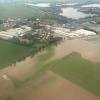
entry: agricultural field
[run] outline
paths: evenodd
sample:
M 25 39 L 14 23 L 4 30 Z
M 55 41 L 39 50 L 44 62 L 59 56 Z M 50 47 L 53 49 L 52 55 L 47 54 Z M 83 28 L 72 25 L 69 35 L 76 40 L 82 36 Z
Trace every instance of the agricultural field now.
M 0 88 L 1 88 L 0 92 L 1 91 L 3 90 L 2 94 L 1 99 L 6 100 L 9 98 L 12 100 L 23 100 L 21 99 L 28 100 L 32 99 L 39 100 L 43 99 L 50 100 L 61 100 L 62 97 L 63 99 L 64 100 L 65 100 L 69 98 L 69 100 L 73 100 L 73 98 L 76 100 L 84 100 L 84 98 L 90 100 L 99 100 L 100 92 L 100 88 L 99 83 L 100 85 L 100 78 L 99 80 L 100 74 L 100 63 L 94 62 L 87 60 L 86 60 L 78 53 L 76 53 L 74 52 L 62 58 L 52 61 L 49 59 L 52 59 L 54 57 L 55 53 L 54 47 L 49 47 L 49 48 L 42 52 L 36 55 L 34 59 L 34 57 L 30 59 L 26 59 L 25 62 L 17 63 L 15 66 L 17 67 L 9 67 L 0 71 L 0 76 L 4 74 L 2 73 L 6 73 L 8 76 L 8 82 L 6 79 L 2 79 Z M 6 84 L 5 85 L 5 80 L 8 83 Z M 8 89 L 7 91 L 5 87 L 9 88 Z M 23 72 L 23 68 L 24 66 L 24 70 Z M 18 74 L 16 73 L 14 72 L 18 72 Z M 3 83 L 4 81 L 4 85 Z M 9 94 L 8 92 L 9 90 Z M 4 94 L 4 98 L 3 96 Z
M 49 60 L 44 60 L 44 62 L 51 62 L 49 63 L 45 63 L 41 62 L 36 65 L 40 68 L 38 72 L 39 72 L 39 74 L 48 70 L 54 71 L 53 72 L 67 80 L 70 80 L 71 82 L 76 84 L 84 88 L 89 91 L 98 96 L 100 96 L 100 64 L 99 62 L 100 58 L 98 50 L 100 50 L 99 46 L 99 42 L 91 43 L 93 42 L 87 42 L 79 40 L 78 41 L 73 40 L 69 42 L 70 41 L 68 41 L 63 44 L 62 42 L 62 45 L 57 47 L 59 49 L 55 51 L 51 57 L 50 59 L 48 55 Z M 53 57 L 56 59 L 54 61 L 50 60 Z M 42 56 L 42 60 L 44 57 L 46 56 Z M 85 48 L 86 52 L 84 50 Z M 98 61 L 96 60 L 97 58 L 98 60 Z M 42 67 L 41 65 L 43 63 Z M 75 45 L 76 47 L 73 46 Z M 49 56 L 49 51 L 48 54 Z M 55 56 L 56 54 L 56 57 L 53 56 Z M 70 43 L 70 47 L 69 45 Z M 72 50 L 72 54 L 71 52 Z M 41 56 L 40 57 L 41 59 Z
M 33 7 L 28 7 L 23 4 L 3 4 L 1 5 L 0 3 L 0 17 L 1 19 L 8 18 L 13 18 L 20 17 L 24 18 L 28 17 L 39 16 L 41 14 L 42 16 L 42 11 L 39 9 L 35 7 L 31 8 Z
M 83 87 L 97 95 L 100 96 L 100 63 L 94 63 L 90 61 L 86 60 L 83 59 L 80 55 L 76 53 L 73 53 L 69 55 L 60 60 L 56 61 L 50 65 L 48 65 L 52 67 L 49 69 L 61 76 Z
M 17 60 L 19 60 L 25 56 L 27 56 L 31 51 L 32 53 L 32 48 L 23 46 L 21 45 L 15 44 L 7 41 L 1 40 L 0 41 L 0 69 L 3 68 L 3 67 L 13 63 L 16 63 Z
M 0 39 L 0 100 L 100 100 L 100 37 L 91 39 L 92 40 L 87 40 L 83 38 L 68 39 L 65 37 L 63 41 L 59 41 L 58 43 L 53 41 L 54 45 L 50 45 L 52 41 L 35 42 L 35 38 L 31 38 L 32 40 L 34 39 L 33 44 L 29 45 L 20 44 L 14 43 Z M 64 0 L 34 0 L 34 2 L 40 3 L 47 2 L 52 4 L 50 8 L 46 8 L 34 7 L 26 5 L 23 2 L 24 0 L 22 2 L 14 4 L 6 3 L 0 3 L 0 19 L 13 18 L 17 18 L 21 17 L 22 19 L 26 18 L 26 19 L 34 17 L 39 18 L 43 25 L 48 25 L 48 23 L 52 25 L 53 27 L 52 23 L 57 24 L 61 24 L 61 25 L 65 23 L 69 25 L 68 26 L 72 25 L 73 26 L 77 24 L 82 25 L 82 27 L 92 29 L 96 31 L 100 32 L 99 26 L 100 27 L 99 23 L 94 23 L 93 18 L 98 22 L 100 18 L 97 15 L 96 19 L 95 17 L 88 17 L 77 20 L 76 20 L 62 16 L 59 15 L 60 7 L 56 8 L 55 4 L 60 4 L 61 2 L 59 1 L 66 1 Z M 0 30 L 3 30 L 4 28 L 1 24 L 0 26 Z M 41 33 L 43 36 L 43 31 Z
M 60 15 L 56 13 L 59 13 L 60 9 L 59 9 L 55 7 L 56 8 L 49 7 L 51 8 L 45 8 L 47 9 L 43 8 L 42 8 L 31 6 L 26 5 L 23 3 L 19 3 L 13 4 L 15 3 L 9 4 L 11 3 L 7 4 L 6 3 L 4 4 L 0 4 L 0 19 L 11 18 L 18 18 L 18 17 L 22 18 L 26 18 L 35 17 L 40 18 L 40 20 L 44 23 L 48 24 L 61 23 L 67 23 L 65 22 L 72 23 L 70 22 L 75 21 L 73 20 L 68 18 L 62 17 L 64 16 L 58 16 Z M 0 26 L 1 29 L 3 27 L 1 26 Z
M 21 99 L 28 100 L 33 99 L 37 100 L 41 100 L 41 98 L 49 100 L 56 100 L 54 99 L 61 100 L 62 97 L 65 100 L 69 98 L 71 100 L 75 99 L 76 100 L 80 100 L 83 96 L 82 100 L 86 99 L 91 100 L 99 100 L 100 92 L 100 78 L 99 80 L 100 74 L 100 63 L 95 61 L 96 60 L 92 61 L 94 59 L 89 59 L 95 56 L 96 49 L 100 46 L 96 44 L 95 45 L 90 42 L 86 42 L 81 40 L 70 40 L 63 43 L 62 43 L 56 47 L 49 47 L 44 51 L 39 53 L 35 56 L 31 58 L 29 57 L 23 61 L 19 62 L 18 62 L 14 65 L 9 66 L 5 68 L 1 69 L 0 74 L 1 79 L 0 82 L 0 93 L 1 91 L 0 98 L 2 100 L 23 100 Z M 16 60 L 18 53 L 22 55 L 29 50 L 30 52 L 30 48 L 22 47 L 7 42 L 1 41 L 0 43 L 10 44 L 8 46 L 4 47 L 4 45 L 0 46 L 1 47 L 5 48 L 5 50 L 0 49 L 4 53 L 6 53 L 5 58 L 6 61 L 12 61 L 11 59 L 15 59 Z M 87 50 L 91 49 L 90 55 L 92 53 L 94 56 L 88 55 L 89 53 L 88 52 L 84 52 L 84 49 Z M 7 47 L 12 47 L 12 44 L 13 46 L 13 49 L 10 48 L 9 51 L 6 51 Z M 72 48 L 73 50 L 71 51 L 75 51 L 78 53 L 72 52 L 74 53 L 68 52 L 72 50 L 71 49 L 70 47 L 74 47 Z M 12 53 L 12 51 L 16 50 L 17 47 L 17 56 L 16 53 Z M 11 54 L 14 54 L 10 60 L 9 58 Z M 25 52 L 19 52 L 19 50 L 23 50 Z M 89 56 L 90 57 L 84 56 L 82 55 L 85 54 Z M 72 46 L 76 44 L 76 47 Z M 3 76 L 7 75 L 6 78 Z M 96 48 L 91 48 L 94 46 Z M 0 64 L 4 63 L 1 59 L 2 63 Z M 78 47 L 80 48 L 82 49 L 78 49 Z M 47 94 L 45 97 L 45 93 Z M 99 53 L 98 56 L 100 57 Z M 88 60 L 85 59 L 88 58 Z

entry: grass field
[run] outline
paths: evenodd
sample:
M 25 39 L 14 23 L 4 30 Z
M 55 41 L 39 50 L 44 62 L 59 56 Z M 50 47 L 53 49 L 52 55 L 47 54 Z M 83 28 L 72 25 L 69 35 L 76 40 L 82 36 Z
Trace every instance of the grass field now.
M 8 17 L 13 18 L 19 17 L 26 18 L 26 17 L 39 16 L 41 14 L 42 16 L 42 11 L 39 9 L 35 7 L 32 7 L 26 6 L 23 4 L 3 4 L 1 5 L 0 3 L 0 18 L 10 18 Z
M 16 61 L 20 59 L 24 56 L 30 54 L 28 53 L 32 52 L 32 48 L 28 47 L 23 47 L 25 46 L 15 44 L 2 40 L 0 40 L 0 69 L 7 65 L 14 63 L 16 63 Z
M 60 60 L 58 60 L 46 66 L 49 66 L 50 70 L 51 70 L 56 73 L 60 75 L 66 79 L 72 81 L 72 82 L 77 84 L 90 91 L 99 96 L 100 96 L 100 63 L 94 63 L 83 59 L 80 55 L 76 53 L 74 53 L 70 54 L 69 56 L 67 56 Z

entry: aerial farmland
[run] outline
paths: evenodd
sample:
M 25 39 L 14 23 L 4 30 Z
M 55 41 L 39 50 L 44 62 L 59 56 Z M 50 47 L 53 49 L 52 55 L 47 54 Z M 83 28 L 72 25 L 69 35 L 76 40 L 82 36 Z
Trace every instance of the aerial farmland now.
M 32 1 L 25 0 L 19 1 L 21 0 L 2 0 L 0 3 L 0 100 L 100 100 L 100 33 L 99 29 L 100 23 L 99 8 L 100 10 L 99 1 L 97 0 L 92 0 L 89 3 L 88 0 L 74 0 L 70 1 L 62 0 L 48 0 L 30 0 Z

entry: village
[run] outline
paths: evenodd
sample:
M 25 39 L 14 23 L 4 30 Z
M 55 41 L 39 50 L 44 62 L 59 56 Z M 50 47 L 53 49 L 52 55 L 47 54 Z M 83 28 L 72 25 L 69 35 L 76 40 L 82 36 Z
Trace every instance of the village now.
M 32 18 L 23 19 L 19 18 L 13 19 L 12 18 L 4 19 L 1 21 L 4 28 L 1 32 L 0 30 L 0 38 L 5 40 L 18 41 L 21 43 L 30 43 L 30 40 L 32 43 L 31 39 L 32 41 L 34 37 L 35 40 L 36 38 L 41 41 L 49 38 L 49 32 L 46 33 L 45 28 L 46 28 L 45 25 L 42 24 L 38 18 L 30 17 Z M 38 37 L 36 37 L 36 34 L 38 34 Z M 43 38 L 40 38 L 41 37 Z
M 0 0 L 0 100 L 100 100 L 100 1 L 96 0 Z
M 41 41 L 45 41 L 51 38 L 56 37 L 67 38 L 71 39 L 75 38 L 92 37 L 98 36 L 97 35 L 97 33 L 95 32 L 83 29 L 80 27 L 76 28 L 75 26 L 74 30 L 72 30 L 64 24 L 60 24 L 46 25 L 41 22 L 40 19 L 33 17 L 25 19 L 21 19 L 19 16 L 19 18 L 13 19 L 12 18 L 4 19 L 0 21 L 2 25 L 3 25 L 5 29 L 4 28 L 1 32 L 0 30 L 0 38 L 5 40 L 9 40 L 18 41 L 21 43 L 25 43 L 27 44 L 31 42 L 35 39 Z

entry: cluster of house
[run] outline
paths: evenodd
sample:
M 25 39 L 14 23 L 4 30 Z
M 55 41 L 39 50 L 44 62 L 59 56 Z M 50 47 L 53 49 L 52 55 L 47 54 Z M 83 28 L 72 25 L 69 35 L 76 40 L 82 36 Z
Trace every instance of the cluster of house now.
M 6 19 L 3 19 L 3 23 L 4 27 L 12 28 L 13 27 L 19 27 L 23 25 L 29 25 L 33 23 L 31 22 L 30 22 L 26 19 L 22 19 L 19 17 L 15 19 L 10 18 Z
M 32 30 L 34 24 L 34 28 L 35 26 L 39 26 L 40 27 L 41 26 L 40 21 L 39 19 L 36 19 L 32 17 L 33 18 L 26 19 L 22 19 L 19 17 L 15 19 L 10 18 L 6 19 L 2 19 L 2 23 L 6 30 L 2 31 L 0 31 L 0 38 L 8 40 L 6 39 L 12 39 L 14 37 L 18 37 L 16 38 L 20 39 L 20 41 L 26 40 L 27 39 L 23 38 L 25 34 L 26 34 L 30 31 Z
M 12 27 L 16 25 L 16 20 L 9 18 L 7 19 L 3 19 L 3 23 L 4 27 Z
M 31 31 L 32 31 L 33 26 L 36 27 L 40 28 L 41 29 L 34 29 L 36 30 L 33 35 L 34 35 L 36 31 L 36 35 L 37 33 L 39 37 L 37 38 L 41 39 L 42 37 L 42 40 L 48 39 L 48 36 L 49 38 L 51 34 L 50 31 L 46 31 L 39 27 L 41 27 L 44 25 L 42 24 L 41 24 L 39 19 L 35 19 L 37 20 L 33 22 L 34 18 L 31 19 L 31 20 L 16 18 L 18 19 L 13 19 L 9 18 L 5 20 L 3 20 L 3 23 L 4 27 L 9 27 L 8 30 L 4 31 L 1 31 L 0 34 L 0 38 L 5 39 L 13 39 L 11 38 L 16 37 L 21 40 L 20 41 L 24 42 L 22 41 L 28 41 L 28 39 L 24 38 L 23 38 L 25 34 L 26 34 Z M 59 24 L 55 25 L 56 24 L 52 25 L 46 25 L 47 29 L 49 30 L 49 29 L 53 31 L 55 33 L 54 36 L 61 37 L 65 37 L 63 38 L 68 37 L 70 38 L 81 37 L 96 36 L 96 33 L 91 31 L 80 28 L 74 31 L 71 31 L 70 27 L 69 29 L 64 23 L 63 25 Z
M 2 23 L 4 27 L 12 28 L 15 27 L 19 27 L 23 25 L 26 25 L 32 27 L 33 24 L 37 24 L 42 25 L 40 23 L 40 19 L 34 17 L 28 18 L 23 18 L 23 19 L 19 17 L 18 18 L 12 19 L 13 18 L 2 19 L 2 22 L 4 23 Z

